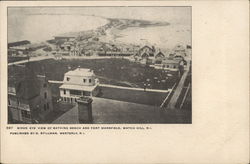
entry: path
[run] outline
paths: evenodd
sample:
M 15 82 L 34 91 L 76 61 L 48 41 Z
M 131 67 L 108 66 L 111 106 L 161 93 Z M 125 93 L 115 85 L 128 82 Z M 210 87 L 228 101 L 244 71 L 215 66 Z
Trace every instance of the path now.
M 108 87 L 113 88 L 126 89 L 131 90 L 144 91 L 144 89 L 142 88 L 136 88 L 128 87 L 124 87 L 113 85 L 103 84 L 99 84 L 99 86 Z M 171 89 L 166 90 L 154 89 L 148 89 L 147 87 L 146 92 L 150 91 L 148 92 L 157 92 L 166 93 L 170 91 Z
M 121 89 L 135 90 L 140 91 L 144 91 L 144 90 L 143 88 L 139 88 L 125 87 L 113 85 L 105 84 L 99 84 L 99 86 L 104 87 L 116 88 Z M 154 92 L 167 93 L 171 91 L 171 89 L 166 90 L 152 89 L 148 89 L 147 87 L 146 91 L 149 92 Z M 63 84 L 63 81 L 61 81 L 50 80 L 47 82 L 51 83 L 58 84 Z
M 32 57 L 28 60 L 29 59 L 26 60 L 18 61 L 10 63 L 8 63 L 8 66 L 14 65 L 27 63 L 28 62 L 39 61 L 47 59 L 53 58 L 53 56 L 41 56 L 37 57 Z
M 184 72 L 175 91 L 168 104 L 167 109 L 175 109 L 176 104 L 179 97 L 181 93 L 182 89 L 184 85 L 184 83 L 188 74 L 190 67 L 190 61 L 188 61 L 187 64 L 186 70 L 184 70 Z
M 129 57 L 121 57 L 105 56 L 64 56 L 61 58 L 68 59 L 101 59 L 114 58 L 118 58 L 129 59 Z M 23 64 L 28 62 L 39 61 L 47 59 L 54 59 L 54 56 L 39 56 L 37 57 L 32 57 L 28 60 L 29 59 L 14 62 L 10 63 L 8 63 L 8 66 L 12 65 Z

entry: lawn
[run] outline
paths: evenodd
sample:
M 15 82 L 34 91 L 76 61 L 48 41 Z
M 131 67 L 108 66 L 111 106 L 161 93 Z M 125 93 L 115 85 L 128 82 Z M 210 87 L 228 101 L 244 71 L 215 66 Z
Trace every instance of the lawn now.
M 153 92 L 145 91 L 132 90 L 115 88 L 105 87 L 101 87 L 101 93 L 99 97 L 117 100 L 123 101 L 136 103 L 150 105 L 156 106 L 160 106 L 163 101 L 167 95 L 168 93 Z
M 29 58 L 27 57 L 12 57 L 8 56 L 8 63 L 16 62 L 19 61 L 26 60 Z
M 125 59 L 116 58 L 112 59 L 64 59 L 59 61 L 51 59 L 40 61 L 34 62 L 30 62 L 29 65 L 36 74 L 46 74 L 50 80 L 63 80 L 64 73 L 70 70 L 76 69 L 77 67 L 88 68 L 93 69 L 95 74 L 99 79 L 101 83 L 105 84 L 109 84 L 130 87 L 136 87 L 143 88 L 146 81 L 148 85 L 149 83 L 148 88 L 157 89 L 167 89 L 172 87 L 176 82 L 179 78 L 177 72 L 159 70 L 140 64 L 129 61 Z
M 88 68 L 93 69 L 96 75 L 99 79 L 101 84 L 108 84 L 120 86 L 144 88 L 144 83 L 151 84 L 147 86 L 147 88 L 156 89 L 162 89 L 166 90 L 172 87 L 179 79 L 178 74 L 174 72 L 167 71 L 155 69 L 144 65 L 128 61 L 127 59 L 116 58 L 112 59 L 66 59 L 58 61 L 59 60 L 50 59 L 39 61 L 34 62 L 30 62 L 26 65 L 37 74 L 46 75 L 49 80 L 57 80 L 62 81 L 65 73 L 70 70 L 76 69 L 77 67 Z M 105 87 L 102 87 L 102 93 L 100 97 L 117 100 L 136 103 L 156 106 L 160 106 L 164 99 L 168 93 L 153 92 L 122 89 Z M 59 89 L 60 84 L 51 84 L 52 93 L 53 97 L 59 97 Z M 12 69 L 10 69 L 9 74 L 11 74 Z

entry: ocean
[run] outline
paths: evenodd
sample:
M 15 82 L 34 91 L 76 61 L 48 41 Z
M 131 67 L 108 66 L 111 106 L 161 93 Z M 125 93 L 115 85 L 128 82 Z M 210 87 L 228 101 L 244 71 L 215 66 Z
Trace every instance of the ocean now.
M 47 14 L 37 15 L 28 14 L 19 16 L 15 15 L 9 15 L 8 20 L 8 42 L 11 42 L 23 40 L 28 40 L 34 43 L 39 42 L 45 41 L 53 38 L 53 36 L 65 33 L 72 32 L 76 32 L 88 30 L 95 29 L 100 26 L 104 25 L 109 22 L 104 18 L 92 16 L 78 15 L 62 15 L 64 14 L 56 15 L 45 15 Z M 139 45 L 144 45 L 146 44 L 155 45 L 156 47 L 165 49 L 167 48 L 171 49 L 177 44 L 183 44 L 181 45 L 191 44 L 191 26 L 189 25 L 168 22 L 171 24 L 167 26 L 150 27 L 142 28 L 135 27 L 133 28 L 128 28 L 119 32 L 118 35 L 121 37 L 108 37 L 108 39 L 113 39 L 114 43 L 115 42 L 133 43 Z
M 13 42 L 23 40 L 28 40 L 34 43 L 39 42 L 45 41 L 53 38 L 53 36 L 65 33 L 82 31 L 94 29 L 107 23 L 107 20 L 99 17 L 90 16 L 76 15 L 27 15 L 17 16 L 15 15 L 11 16 L 11 14 L 8 18 L 8 42 Z

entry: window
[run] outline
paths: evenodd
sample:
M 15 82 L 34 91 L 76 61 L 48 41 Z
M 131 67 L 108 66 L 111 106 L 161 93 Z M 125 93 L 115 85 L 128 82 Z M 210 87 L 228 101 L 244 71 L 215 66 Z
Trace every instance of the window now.
M 173 67 L 174 68 L 176 68 L 175 64 Z
M 26 118 L 30 118 L 31 116 L 29 111 L 21 110 L 21 113 L 22 117 Z
M 70 94 L 73 95 L 81 95 L 81 91 L 75 90 L 70 90 Z
M 46 111 L 47 110 L 46 105 L 45 103 L 44 105 L 44 111 Z
M 45 89 L 47 87 L 47 83 L 44 83 L 43 86 Z
M 86 92 L 82 93 L 85 95 L 83 96 L 90 96 L 91 94 L 91 92 L 84 91 Z
M 46 100 L 47 96 L 47 92 L 44 92 L 44 97 Z
M 49 103 L 47 103 L 47 109 L 49 109 Z
M 71 79 L 68 77 L 65 79 L 68 81 Z
M 8 105 L 11 105 L 10 100 L 8 100 Z
M 83 83 L 87 82 L 86 81 L 86 79 L 83 79 Z
M 63 92 L 64 90 L 64 95 L 66 95 L 66 90 L 64 88 Z
M 91 83 L 91 79 L 89 79 L 89 83 Z
M 66 102 L 67 101 L 65 96 L 64 98 L 63 96 L 64 101 Z

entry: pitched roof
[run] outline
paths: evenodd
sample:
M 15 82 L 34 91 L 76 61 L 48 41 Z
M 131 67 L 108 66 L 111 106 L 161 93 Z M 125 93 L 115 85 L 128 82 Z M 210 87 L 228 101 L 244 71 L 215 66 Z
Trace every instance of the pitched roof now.
M 165 56 L 161 51 L 159 52 L 154 56 L 157 57 L 165 57 Z
M 8 67 L 8 86 L 10 87 L 14 87 L 16 91 L 16 96 L 22 99 L 28 100 L 39 95 L 40 94 L 39 83 L 39 82 L 34 73 L 27 65 L 22 66 L 18 66 L 14 65 Z
M 151 54 L 152 52 L 153 54 L 153 48 L 152 48 L 147 45 L 143 46 L 143 47 L 139 49 L 139 52 L 143 51 L 143 49 L 148 48 Z
M 149 57 L 149 54 L 146 52 L 145 52 L 140 56 L 143 57 Z
M 11 47 L 19 46 L 23 45 L 30 44 L 30 41 L 26 40 L 21 41 L 8 43 L 8 48 Z

